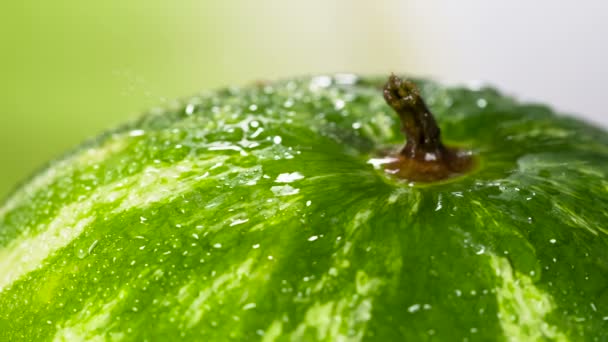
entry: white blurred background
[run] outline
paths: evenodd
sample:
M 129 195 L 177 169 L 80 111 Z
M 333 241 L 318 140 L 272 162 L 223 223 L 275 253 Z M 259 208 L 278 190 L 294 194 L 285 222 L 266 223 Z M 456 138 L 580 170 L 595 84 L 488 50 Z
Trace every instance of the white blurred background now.
M 539 0 L 533 1 L 517 0 L 505 1 L 463 0 L 374 1 L 356 0 L 325 1 L 321 0 L 297 1 L 270 0 L 251 2 L 235 14 L 231 6 L 219 5 L 214 9 L 232 19 L 217 25 L 216 30 L 226 39 L 245 43 L 225 46 L 218 54 L 231 79 L 281 77 L 304 73 L 346 71 L 372 73 L 392 71 L 407 72 L 454 82 L 477 80 L 496 85 L 502 89 L 523 99 L 548 103 L 556 108 L 608 126 L 608 111 L 604 108 L 603 93 L 608 77 L 608 2 L 599 0 L 561 1 Z
M 560 110 L 608 127 L 608 113 L 603 102 L 608 70 L 608 2 L 597 0 L 562 1 L 450 0 L 233 0 L 221 1 L 111 0 L 92 2 L 61 0 L 49 2 L 23 0 L 3 3 L 0 17 L 0 197 L 47 161 L 58 156 L 81 141 L 137 116 L 144 110 L 168 100 L 231 84 L 244 85 L 254 80 L 283 78 L 296 75 L 342 72 L 386 74 L 392 71 L 456 82 L 479 80 L 492 84 L 522 99 L 547 103 Z
M 409 26 L 403 30 L 420 30 L 422 41 L 418 44 L 430 55 L 441 54 L 430 59 L 427 66 L 430 74 L 453 80 L 477 79 L 490 82 L 524 99 L 538 100 L 554 105 L 557 109 L 573 113 L 608 127 L 608 111 L 604 102 L 604 90 L 608 88 L 608 2 L 600 0 L 558 1 L 543 0 L 529 1 L 521 0 L 499 1 L 468 0 L 462 1 L 428 0 L 416 2 L 414 6 L 402 5 L 400 12 L 414 14 L 417 23 Z M 436 20 L 428 20 L 428 13 L 437 13 Z M 431 37 L 424 44 L 425 37 Z

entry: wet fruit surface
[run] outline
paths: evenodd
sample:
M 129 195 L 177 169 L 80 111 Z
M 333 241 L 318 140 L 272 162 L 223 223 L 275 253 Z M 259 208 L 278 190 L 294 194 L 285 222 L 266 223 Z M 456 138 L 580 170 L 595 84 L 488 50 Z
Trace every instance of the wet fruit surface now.
M 219 91 L 190 98 L 170 109 L 150 113 L 137 122 L 100 137 L 49 166 L 12 194 L 0 208 L 0 340 L 161 340 L 171 338 L 210 340 L 424 340 L 600 340 L 608 338 L 608 140 L 605 132 L 569 118 L 557 117 L 547 107 L 519 103 L 489 88 L 447 87 L 421 79 L 417 82 L 428 105 L 435 114 L 446 144 L 467 147 L 480 162 L 471 174 L 434 184 L 416 184 L 396 179 L 384 171 L 379 151 L 403 144 L 398 119 L 382 97 L 381 88 L 386 79 L 337 74 Z

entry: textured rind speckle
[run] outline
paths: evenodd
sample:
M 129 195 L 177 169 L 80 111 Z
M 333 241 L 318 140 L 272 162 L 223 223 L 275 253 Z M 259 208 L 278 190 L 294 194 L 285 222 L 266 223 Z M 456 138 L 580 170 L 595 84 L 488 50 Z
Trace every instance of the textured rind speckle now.
M 380 89 L 385 79 L 340 75 L 305 78 L 213 92 L 186 99 L 171 109 L 156 112 L 90 142 L 38 173 L 10 196 L 0 208 L 0 340 L 262 340 L 266 341 L 359 340 L 468 341 L 507 340 L 607 340 L 608 334 L 608 139 L 606 132 L 570 118 L 557 116 L 547 107 L 520 103 L 489 88 L 452 87 L 417 79 L 426 102 L 435 113 L 446 141 L 472 148 L 480 160 L 478 170 L 467 176 L 438 184 L 419 186 L 391 179 L 368 163 L 378 150 L 404 143 L 396 116 L 384 102 Z

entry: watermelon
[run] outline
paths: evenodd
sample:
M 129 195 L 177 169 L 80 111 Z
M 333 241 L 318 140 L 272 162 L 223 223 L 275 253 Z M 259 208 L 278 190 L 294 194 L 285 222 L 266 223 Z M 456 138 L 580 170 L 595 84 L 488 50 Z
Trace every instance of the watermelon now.
M 404 144 L 399 117 L 383 99 L 382 88 L 387 78 L 343 74 L 300 78 L 215 91 L 183 99 L 86 143 L 52 163 L 21 185 L 0 206 L 0 341 L 165 341 L 169 340 L 242 341 L 608 341 L 608 136 L 604 130 L 556 113 L 546 106 L 520 102 L 489 87 L 450 86 L 424 79 L 413 80 L 440 127 L 444 144 L 471 153 L 474 166 L 451 177 L 418 182 L 391 173 L 383 164 L 388 152 Z

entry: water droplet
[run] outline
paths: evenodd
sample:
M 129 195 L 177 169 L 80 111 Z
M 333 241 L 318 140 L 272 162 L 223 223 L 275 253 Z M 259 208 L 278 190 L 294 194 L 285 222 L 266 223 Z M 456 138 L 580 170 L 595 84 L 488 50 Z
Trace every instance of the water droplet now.
M 261 128 L 258 128 L 255 132 L 250 135 L 250 138 L 254 139 L 258 137 L 264 130 L 264 129 L 260 127 Z
M 215 243 L 213 246 L 213 247 L 218 249 L 221 248 L 222 248 L 222 244 L 220 243 Z
M 249 221 L 248 217 L 247 219 L 239 219 L 233 220 L 231 224 L 230 225 L 230 226 L 234 226 L 245 223 Z
M 362 126 L 363 125 L 359 122 L 355 122 L 352 124 L 352 128 L 355 129 L 360 129 Z
M 310 242 L 317 240 L 318 238 L 318 236 L 314 235 L 310 237 L 309 236 L 308 241 L 312 241 Z
M 552 244 L 554 244 L 558 241 L 555 239 L 551 239 L 548 241 Z
M 343 100 L 340 99 L 336 100 L 334 104 L 334 108 L 337 110 L 340 110 L 344 108 L 345 106 L 345 101 Z
M 256 308 L 256 303 L 248 303 L 243 306 L 243 310 L 248 310 Z
M 309 200 L 306 202 L 306 206 L 309 207 L 310 206 L 312 202 Z
M 419 304 L 415 304 L 407 308 L 408 312 L 413 313 L 419 311 L 420 307 L 420 305 Z
M 367 161 L 368 164 L 372 164 L 375 169 L 379 169 L 382 165 L 390 163 L 397 161 L 397 159 L 395 158 L 385 157 L 387 158 L 372 158 Z
M 481 98 L 477 100 L 477 106 L 480 108 L 485 108 L 487 105 L 487 101 L 485 99 Z
M 129 136 L 134 137 L 142 136 L 146 133 L 145 132 L 144 130 L 133 130 L 129 132 Z
M 304 178 L 304 176 L 298 172 L 295 172 L 291 173 L 285 173 L 279 174 L 279 175 L 275 181 L 277 183 L 290 183 L 294 181 L 299 180 Z
M 434 153 L 425 153 L 424 158 L 425 161 L 435 161 L 437 158 L 436 154 Z
M 260 244 L 255 244 L 251 247 L 254 249 L 258 249 L 260 246 Z
M 285 196 L 294 195 L 299 193 L 299 189 L 291 187 L 292 186 L 286 185 L 284 186 L 275 186 L 271 187 L 271 191 L 277 196 Z
M 185 109 L 185 113 L 188 115 L 192 115 L 195 109 L 195 105 L 193 104 L 188 104 Z
M 282 138 L 280 136 L 276 136 L 273 138 L 273 142 L 276 144 L 280 144 L 282 142 Z
M 89 246 L 88 251 L 89 256 L 97 245 L 98 244 L 98 240 L 96 240 Z
M 351 85 L 356 83 L 358 79 L 356 75 L 352 74 L 338 74 L 334 76 L 335 82 L 342 85 Z
M 314 77 L 311 81 L 310 88 L 314 89 L 325 88 L 329 87 L 332 83 L 332 79 L 328 76 L 316 76 L 318 77 Z
M 80 248 L 76 251 L 76 256 L 80 259 L 81 259 L 85 258 L 88 254 L 87 253 L 84 249 Z

